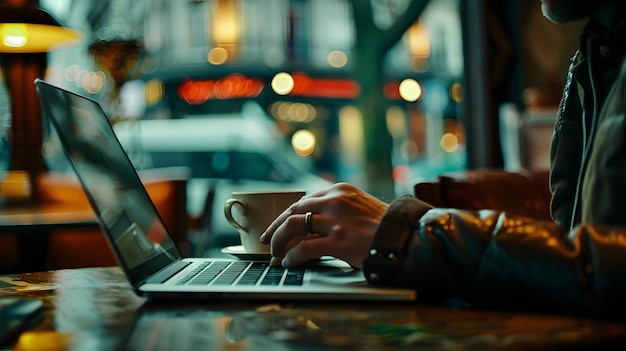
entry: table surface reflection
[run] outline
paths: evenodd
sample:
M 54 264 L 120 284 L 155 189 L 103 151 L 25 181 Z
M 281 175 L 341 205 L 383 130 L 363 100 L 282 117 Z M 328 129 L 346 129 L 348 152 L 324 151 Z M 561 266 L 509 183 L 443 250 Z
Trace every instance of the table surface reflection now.
M 44 318 L 37 326 L 22 334 L 14 346 L 15 350 L 268 350 L 404 350 L 408 349 L 441 350 L 549 350 L 576 347 L 583 349 L 599 343 L 626 345 L 626 326 L 584 318 L 430 307 L 412 303 L 346 303 L 275 301 L 185 301 L 148 301 L 135 295 L 118 267 L 64 270 L 0 276 L 0 295 L 15 295 L 41 299 L 44 303 Z

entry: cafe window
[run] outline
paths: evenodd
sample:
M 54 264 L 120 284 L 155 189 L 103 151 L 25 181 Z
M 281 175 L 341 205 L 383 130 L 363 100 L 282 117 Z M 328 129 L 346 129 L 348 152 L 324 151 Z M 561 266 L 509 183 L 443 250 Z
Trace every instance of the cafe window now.
M 284 139 L 312 164 L 312 171 L 332 180 L 359 183 L 363 176 L 359 158 L 365 150 L 353 148 L 363 142 L 363 136 L 340 135 L 360 130 L 359 121 L 364 116 L 352 115 L 360 89 L 354 74 L 356 58 L 354 13 L 349 0 L 218 0 L 188 1 L 180 8 L 171 0 L 116 0 L 117 8 L 129 9 L 123 13 L 134 26 L 131 31 L 143 44 L 144 51 L 136 66 L 128 71 L 144 92 L 125 99 L 128 89 L 124 88 L 120 100 L 128 104 L 145 94 L 142 110 L 131 116 L 120 116 L 143 119 L 182 118 L 189 116 L 209 116 L 238 109 L 246 99 L 256 101 L 284 135 Z M 393 138 L 390 159 L 397 195 L 409 192 L 412 182 L 435 177 L 438 173 L 466 168 L 466 128 L 460 114 L 464 56 L 462 48 L 460 0 L 431 0 L 423 12 L 390 49 L 381 62 L 383 78 L 381 89 L 385 94 L 384 124 Z M 84 32 L 84 41 L 76 47 L 51 53 L 47 72 L 49 81 L 100 101 L 109 112 L 110 98 L 112 79 L 87 53 L 86 47 L 115 19 L 106 14 L 107 6 L 86 6 L 66 8 L 59 13 L 61 21 Z M 374 24 L 383 29 L 402 13 L 402 6 L 408 6 L 408 1 L 374 2 Z M 307 83 L 305 88 L 284 95 L 273 88 L 274 78 L 281 72 Z M 107 75 L 100 90 L 91 92 L 76 75 L 71 81 L 67 73 L 71 70 L 80 73 L 81 77 Z M 303 147 L 295 142 L 295 136 L 305 135 L 310 146 Z M 342 150 L 342 140 L 353 140 L 353 144 Z M 7 148 L 2 148 L 0 159 L 7 159 Z M 8 111 L 0 115 L 0 121 L 6 120 Z M 219 60 L 220 49 L 228 55 Z M 184 85 L 195 88 L 185 90 Z

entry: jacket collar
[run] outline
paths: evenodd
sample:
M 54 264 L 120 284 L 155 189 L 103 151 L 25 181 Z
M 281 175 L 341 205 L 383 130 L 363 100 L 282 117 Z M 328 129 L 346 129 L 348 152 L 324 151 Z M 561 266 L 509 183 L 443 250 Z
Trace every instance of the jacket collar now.
M 588 55 L 595 53 L 610 61 L 615 60 L 621 62 L 626 55 L 626 43 L 624 39 L 626 36 L 626 1 L 619 0 L 610 2 L 600 9 L 587 23 L 580 37 L 580 52 L 578 56 L 578 62 L 584 61 Z
M 612 86 L 626 55 L 626 43 L 624 39 L 626 35 L 626 1 L 618 0 L 607 4 L 589 20 L 580 37 L 580 48 L 572 61 L 570 71 L 581 89 L 578 89 L 579 98 L 589 111 L 595 107 L 588 105 L 593 101 L 602 101 Z M 594 99 L 586 99 L 585 95 L 592 93 L 592 81 L 593 87 Z

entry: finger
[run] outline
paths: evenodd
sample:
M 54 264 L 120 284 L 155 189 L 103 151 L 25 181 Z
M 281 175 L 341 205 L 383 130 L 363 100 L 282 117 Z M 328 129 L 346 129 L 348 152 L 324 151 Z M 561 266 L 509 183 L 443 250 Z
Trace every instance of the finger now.
M 270 244 L 270 251 L 273 256 L 281 256 L 292 247 L 301 241 L 313 239 L 322 236 L 327 236 L 328 233 L 325 229 L 327 224 L 331 220 L 324 215 L 312 213 L 309 227 L 305 224 L 306 219 L 306 215 L 299 214 L 290 216 L 277 230 L 272 237 Z
M 260 237 L 260 241 L 264 244 L 269 244 L 273 236 L 276 231 L 292 214 L 296 213 L 297 209 L 297 202 L 290 206 L 275 218 L 265 231 Z
M 317 212 L 323 208 L 323 197 L 327 192 L 324 191 L 303 197 L 303 198 L 290 206 L 278 216 L 274 220 L 260 237 L 261 242 L 265 244 L 269 244 L 277 230 L 292 216 L 302 214 L 303 217 L 306 212 Z
M 290 216 L 283 222 L 279 226 L 271 237 L 270 244 L 270 251 L 273 256 L 281 256 L 288 246 L 289 243 L 293 241 L 302 241 L 308 234 L 304 225 L 305 218 L 305 214 L 295 214 Z
M 325 255 L 331 255 L 331 253 L 333 246 L 332 238 L 326 237 L 321 237 L 316 239 L 306 240 L 300 242 L 289 250 L 284 256 L 280 262 L 280 265 L 287 268 L 297 266 L 313 259 L 318 259 Z M 280 258 L 276 257 L 277 261 Z
M 282 257 L 272 257 L 270 261 L 270 265 L 275 266 L 281 266 Z

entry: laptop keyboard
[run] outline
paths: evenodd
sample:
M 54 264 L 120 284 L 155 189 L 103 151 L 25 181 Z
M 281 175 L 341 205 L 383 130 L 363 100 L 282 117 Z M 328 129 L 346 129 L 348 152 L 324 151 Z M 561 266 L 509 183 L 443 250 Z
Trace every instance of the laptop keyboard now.
M 293 286 L 303 285 L 304 269 L 289 269 L 273 266 L 265 262 L 236 262 L 214 261 L 208 261 L 200 264 L 186 276 L 175 284 L 180 285 L 250 285 L 248 286 L 259 285 L 268 286 L 272 285 L 276 286 L 280 285 Z

